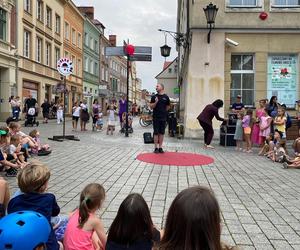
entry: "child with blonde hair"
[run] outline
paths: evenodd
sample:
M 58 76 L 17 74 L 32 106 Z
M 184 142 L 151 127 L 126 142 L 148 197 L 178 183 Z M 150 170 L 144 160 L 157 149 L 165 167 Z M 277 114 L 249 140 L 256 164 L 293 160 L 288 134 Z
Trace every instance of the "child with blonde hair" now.
M 83 249 L 88 250 L 99 249 L 104 250 L 106 245 L 107 237 L 102 223 L 100 219 L 96 216 L 96 212 L 100 209 L 104 201 L 105 197 L 105 191 L 102 185 L 95 183 L 91 183 L 85 187 L 81 193 L 79 207 L 71 216 L 65 232 L 64 239 L 64 244 L 65 250 L 76 250 Z
M 275 129 L 276 129 L 280 132 L 282 133 L 282 139 L 286 139 L 286 123 L 287 119 L 285 115 L 285 111 L 281 108 L 279 108 L 278 111 L 278 113 L 274 120 Z
M 11 135 L 10 143 L 8 151 L 10 155 L 12 155 L 19 165 L 21 165 L 21 167 L 24 167 L 26 164 L 24 154 L 25 153 L 21 151 L 22 144 L 21 146 L 21 136 L 19 135 L 13 135 L 12 137 Z
M 242 123 L 244 115 L 242 112 L 238 112 L 240 113 L 237 113 L 237 117 L 236 128 L 234 136 L 234 140 L 236 141 L 236 150 L 242 151 L 243 149 L 243 130 Z
M 17 178 L 18 180 L 18 185 L 20 189 L 21 193 L 10 200 L 7 210 L 9 214 L 14 212 L 23 211 L 25 210 L 38 212 L 45 216 L 50 224 L 51 216 L 56 216 L 60 213 L 60 209 L 57 203 L 54 195 L 46 192 L 48 187 L 48 183 L 50 178 L 50 171 L 46 165 L 38 161 L 33 161 L 24 168 L 20 170 Z M 51 228 L 51 232 L 48 239 L 47 245 L 47 249 L 56 250 L 60 248 L 55 235 L 53 228 Z

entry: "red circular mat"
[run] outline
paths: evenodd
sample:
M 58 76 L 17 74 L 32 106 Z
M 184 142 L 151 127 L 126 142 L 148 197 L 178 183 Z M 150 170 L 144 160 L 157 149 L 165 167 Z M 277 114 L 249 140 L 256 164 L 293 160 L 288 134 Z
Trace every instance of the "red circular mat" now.
M 188 153 L 170 152 L 166 152 L 162 154 L 148 153 L 144 153 L 137 155 L 137 159 L 144 162 L 157 164 L 160 165 L 166 165 L 185 166 L 193 166 L 206 165 L 210 164 L 214 162 L 214 159 L 205 155 Z

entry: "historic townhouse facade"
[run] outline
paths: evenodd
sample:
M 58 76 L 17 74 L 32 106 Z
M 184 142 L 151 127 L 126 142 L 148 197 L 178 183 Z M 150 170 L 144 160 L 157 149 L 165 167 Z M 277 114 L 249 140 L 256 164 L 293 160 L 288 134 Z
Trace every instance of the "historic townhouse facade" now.
M 37 99 L 40 105 L 44 99 L 52 100 L 55 99 L 55 93 L 53 92 L 53 88 L 60 80 L 60 76 L 56 69 L 56 62 L 61 57 L 63 49 L 63 28 L 64 8 L 65 0 L 43 0 L 25 0 L 23 1 L 18 1 L 17 12 L 18 51 L 19 57 L 18 80 L 18 94 L 22 99 L 23 101 L 30 95 Z
M 93 23 L 98 20 L 94 20 L 94 7 L 78 7 L 78 8 L 85 18 L 84 22 L 83 49 L 83 95 L 87 102 L 91 111 L 93 101 L 98 100 L 99 94 L 99 86 L 100 80 L 99 76 L 100 68 L 100 51 L 99 53 L 100 45 L 99 47 L 100 39 L 100 29 Z
M 69 91 L 66 100 L 67 112 L 71 114 L 72 106 L 75 101 L 79 101 L 82 100 L 83 94 L 83 47 L 84 25 L 84 17 L 77 8 L 73 2 L 69 0 L 64 6 L 63 32 L 63 43 L 64 57 L 71 59 L 74 67 L 73 74 L 67 77 L 67 87 Z
M 4 0 L 0 2 L 0 119 L 4 120 L 11 115 L 11 111 L 9 101 L 9 96 L 17 94 L 17 70 L 16 72 L 17 64 L 16 34 L 15 32 L 16 24 L 16 19 L 15 1 L 11 0 Z
M 299 99 L 299 75 L 300 32 L 299 28 L 300 18 L 300 1 L 289 0 L 216 0 L 212 2 L 219 8 L 215 22 L 215 28 L 212 30 L 210 44 L 207 40 L 208 33 L 206 16 L 203 10 L 211 1 L 199 1 L 178 0 L 177 31 L 186 35 L 188 47 L 178 46 L 178 53 L 179 81 L 181 93 L 180 100 L 180 108 L 185 127 L 185 137 L 198 137 L 200 128 L 196 118 L 204 106 L 219 98 L 225 101 L 224 114 L 228 112 L 237 95 L 242 95 L 242 100 L 247 107 L 254 108 L 262 98 L 269 98 L 273 95 L 277 95 L 279 102 L 283 102 L 290 108 L 295 110 L 295 101 Z M 215 123 L 215 128 L 219 128 L 219 123 Z
M 110 46 L 110 42 L 109 41 L 106 37 L 104 33 L 105 27 L 101 23 L 102 30 L 100 38 L 100 76 L 99 95 L 100 99 L 104 112 L 106 108 L 112 95 L 112 92 L 110 88 L 110 73 L 109 65 L 110 67 L 109 58 L 105 56 L 105 48 Z

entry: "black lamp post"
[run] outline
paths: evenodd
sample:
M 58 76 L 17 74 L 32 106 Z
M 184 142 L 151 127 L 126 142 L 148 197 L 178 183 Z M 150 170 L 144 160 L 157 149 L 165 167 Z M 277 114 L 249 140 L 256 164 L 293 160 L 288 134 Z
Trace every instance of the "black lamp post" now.
M 206 16 L 207 24 L 209 31 L 207 39 L 208 45 L 210 42 L 210 37 L 212 29 L 214 28 L 215 20 L 218 10 L 217 6 L 212 3 L 210 3 L 210 4 L 205 7 L 207 8 L 203 8 L 204 11 Z

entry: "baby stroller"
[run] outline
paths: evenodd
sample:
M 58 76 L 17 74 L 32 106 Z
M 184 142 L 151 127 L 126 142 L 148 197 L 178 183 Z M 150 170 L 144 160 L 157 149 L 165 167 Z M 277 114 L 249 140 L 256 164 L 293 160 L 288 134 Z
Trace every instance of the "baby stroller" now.
M 131 113 L 129 113 L 128 118 L 128 133 L 133 133 L 133 129 L 132 125 L 133 121 L 133 118 Z M 122 115 L 122 127 L 120 132 L 123 133 L 127 132 L 126 131 L 126 115 L 125 111 Z
M 39 123 L 36 119 L 37 113 L 37 109 L 34 107 L 32 107 L 28 109 L 25 119 L 25 124 L 24 124 L 26 128 L 28 125 L 35 126 L 33 125 L 39 126 Z

